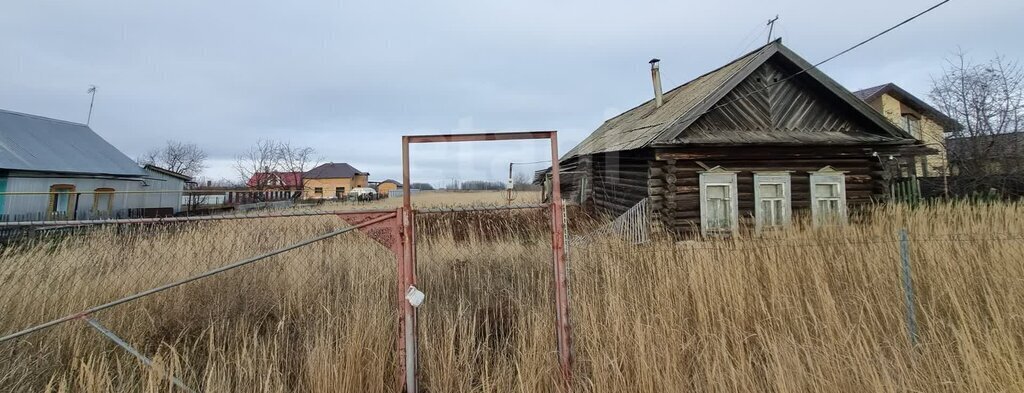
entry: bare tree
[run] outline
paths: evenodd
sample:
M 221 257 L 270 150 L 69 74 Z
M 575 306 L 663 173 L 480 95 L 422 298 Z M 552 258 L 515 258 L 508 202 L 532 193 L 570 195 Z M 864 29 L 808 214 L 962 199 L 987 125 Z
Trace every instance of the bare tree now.
M 279 143 L 271 140 L 261 140 L 247 150 L 236 157 L 234 167 L 242 183 L 257 190 L 264 190 L 276 185 L 279 179 L 271 175 L 282 170 L 280 155 Z
M 292 172 L 304 172 L 319 164 L 322 159 L 316 155 L 316 150 L 311 147 L 302 147 L 294 146 L 289 142 L 278 143 L 278 152 L 281 163 L 282 170 Z
M 278 143 L 278 152 L 280 164 L 283 171 L 292 172 L 303 173 L 317 166 L 324 158 L 316 156 L 316 150 L 311 147 L 303 147 L 293 146 L 290 142 Z M 298 185 L 300 192 L 305 190 L 305 180 L 303 177 Z M 301 194 L 294 196 L 297 197 L 301 196 Z
M 513 182 L 513 190 L 518 191 L 539 191 L 541 187 L 532 183 L 532 179 L 530 175 L 524 172 L 518 171 L 514 173 Z
M 1024 119 L 1024 71 L 1017 62 L 998 55 L 984 63 L 974 63 L 963 50 L 958 50 L 947 60 L 941 76 L 933 77 L 930 97 L 937 107 L 957 123 L 944 125 L 952 132 L 946 143 L 948 159 L 956 172 L 961 191 L 975 191 L 981 188 L 1005 188 L 1006 184 L 1001 184 L 1008 174 L 1021 174 L 1024 167 L 1024 148 L 1018 135 L 1011 135 L 1022 130 L 1021 126 Z
M 208 155 L 196 144 L 170 140 L 162 147 L 153 149 L 149 151 L 137 161 L 143 165 L 153 165 L 191 177 L 196 177 L 206 168 L 205 163 Z
M 236 157 L 235 168 L 241 181 L 253 189 L 260 190 L 288 186 L 286 176 L 294 176 L 290 172 L 303 173 L 317 165 L 321 160 L 316 154 L 315 148 L 295 146 L 288 142 L 281 142 L 270 140 L 260 140 L 246 152 Z M 295 185 L 304 190 L 304 179 L 302 184 Z M 297 197 L 302 194 L 292 196 Z

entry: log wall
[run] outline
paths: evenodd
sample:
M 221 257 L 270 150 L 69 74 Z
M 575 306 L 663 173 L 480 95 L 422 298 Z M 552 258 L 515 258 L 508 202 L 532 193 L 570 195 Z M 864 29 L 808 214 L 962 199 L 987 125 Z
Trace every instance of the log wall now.
M 754 172 L 790 171 L 791 181 L 791 204 L 794 216 L 810 209 L 810 173 L 829 165 L 840 171 L 846 171 L 846 186 L 847 204 L 851 207 L 885 199 L 888 194 L 885 171 L 877 158 L 865 154 L 849 155 L 827 149 L 814 152 L 775 151 L 777 157 L 769 159 L 765 152 L 754 153 L 735 149 L 727 156 L 719 156 L 713 150 L 700 153 L 694 152 L 658 153 L 658 159 L 652 165 L 661 176 L 651 178 L 652 185 L 665 184 L 660 188 L 652 188 L 652 194 L 660 193 L 662 221 L 682 235 L 700 230 L 700 205 L 699 174 L 707 168 L 719 166 L 727 170 L 737 172 L 738 214 L 742 225 L 752 223 L 754 211 Z
M 591 156 L 590 169 L 590 187 L 589 194 L 594 205 L 598 210 L 613 216 L 620 215 L 649 195 L 648 189 L 649 165 L 653 158 L 653 152 L 647 151 L 618 152 L 599 154 Z

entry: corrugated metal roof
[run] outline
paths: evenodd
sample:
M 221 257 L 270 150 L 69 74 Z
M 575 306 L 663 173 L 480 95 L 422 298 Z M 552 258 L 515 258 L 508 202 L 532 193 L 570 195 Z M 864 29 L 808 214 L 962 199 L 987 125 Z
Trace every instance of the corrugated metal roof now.
M 341 178 L 350 178 L 356 175 L 369 175 L 368 173 L 362 172 L 347 163 L 327 163 L 316 167 L 305 173 L 303 177 L 307 179 Z
M 86 125 L 21 113 L 0 110 L 0 169 L 26 171 L 135 176 L 144 176 L 145 172 L 131 159 L 101 137 Z

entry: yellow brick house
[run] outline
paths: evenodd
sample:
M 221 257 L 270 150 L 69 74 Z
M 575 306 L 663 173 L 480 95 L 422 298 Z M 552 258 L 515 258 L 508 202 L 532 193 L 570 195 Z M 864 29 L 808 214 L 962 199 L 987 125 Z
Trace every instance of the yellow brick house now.
M 346 163 L 335 163 L 331 162 L 320 165 L 303 174 L 303 199 L 342 199 L 353 189 L 367 186 L 369 173 L 363 172 Z
M 854 92 L 856 96 L 867 103 L 891 122 L 907 131 L 915 138 L 924 142 L 927 147 L 934 149 L 938 152 L 931 155 L 915 157 L 913 170 L 917 176 L 930 177 L 936 177 L 949 175 L 948 163 L 946 154 L 945 133 L 948 126 L 956 122 L 924 101 L 892 83 L 880 85 Z

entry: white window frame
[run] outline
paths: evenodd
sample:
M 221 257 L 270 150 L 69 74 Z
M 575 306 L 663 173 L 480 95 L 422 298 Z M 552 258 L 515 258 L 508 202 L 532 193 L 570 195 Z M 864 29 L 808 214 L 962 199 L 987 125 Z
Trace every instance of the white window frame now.
M 737 177 L 735 172 L 725 170 L 720 167 L 716 167 L 700 173 L 699 178 L 700 207 L 701 223 L 701 232 L 704 236 L 727 235 L 734 235 L 738 228 L 738 206 Z M 729 186 L 730 226 L 729 230 L 723 231 L 719 230 L 709 231 L 709 205 L 707 202 L 707 186 Z
M 828 166 L 818 171 L 809 172 L 810 178 L 810 188 L 812 219 L 816 227 L 832 221 L 826 221 L 819 207 L 819 200 L 823 197 L 816 195 L 817 185 L 832 184 L 838 186 L 838 201 L 839 215 L 835 222 L 844 226 L 847 222 L 848 216 L 846 192 L 845 172 L 836 170 L 830 166 Z
M 754 172 L 754 213 L 755 227 L 757 231 L 766 230 L 763 219 L 769 212 L 764 211 L 760 189 L 762 184 L 774 184 L 782 186 L 781 208 L 783 213 L 781 214 L 782 222 L 778 225 L 774 225 L 770 227 L 784 227 L 790 225 L 792 216 L 791 177 L 790 172 Z

